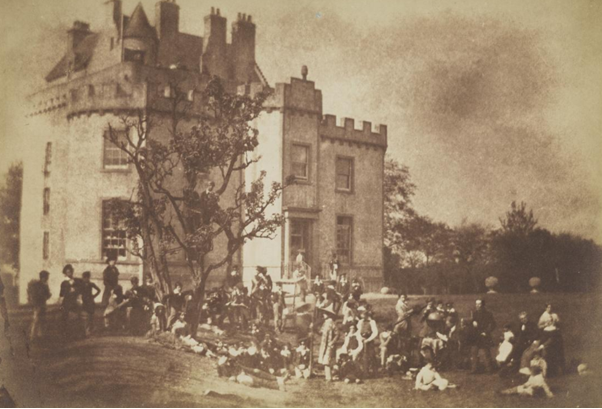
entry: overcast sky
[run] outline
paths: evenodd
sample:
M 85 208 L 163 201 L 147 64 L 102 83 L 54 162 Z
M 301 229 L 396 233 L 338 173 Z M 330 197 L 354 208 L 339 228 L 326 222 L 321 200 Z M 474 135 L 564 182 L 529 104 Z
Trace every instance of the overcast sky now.
M 512 200 L 525 201 L 533 208 L 541 224 L 554 232 L 569 231 L 602 241 L 602 0 L 355 1 L 347 0 L 279 2 L 260 0 L 177 0 L 181 8 L 181 31 L 203 35 L 203 18 L 214 5 L 231 23 L 239 11 L 252 15 L 257 25 L 257 60 L 271 85 L 299 75 L 302 64 L 309 66 L 309 76 L 323 92 L 324 112 L 389 125 L 389 154 L 409 167 L 418 189 L 414 202 L 418 211 L 455 226 L 465 219 L 495 226 Z M 2 62 L 1 88 L 4 104 L 0 113 L 0 172 L 4 172 L 10 163 L 22 157 L 28 137 L 19 133 L 22 99 L 59 60 L 66 46 L 66 29 L 76 19 L 90 22 L 93 30 L 103 22 L 103 0 L 2 0 L 0 57 Z M 152 23 L 154 16 L 154 0 L 143 0 L 143 5 Z M 124 11 L 129 14 L 138 2 L 124 0 Z

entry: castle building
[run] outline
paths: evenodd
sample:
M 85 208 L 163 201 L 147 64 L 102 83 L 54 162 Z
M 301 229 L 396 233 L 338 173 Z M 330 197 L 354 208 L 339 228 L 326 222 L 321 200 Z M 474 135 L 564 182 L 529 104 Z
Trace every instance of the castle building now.
M 142 276 L 144 268 L 142 262 L 127 251 L 131 245 L 120 225 L 107 210 L 107 201 L 114 198 L 130 199 L 137 185 L 135 172 L 122 152 L 102 137 L 110 124 L 118 129 L 121 118 L 141 110 L 158 117 L 163 114 L 157 107 L 174 97 L 170 80 L 177 76 L 194 108 L 196 91 L 213 76 L 220 76 L 229 92 L 248 92 L 269 86 L 255 59 L 255 26 L 250 15 L 239 14 L 231 29 L 231 44 L 226 41 L 227 20 L 214 7 L 204 19 L 204 37 L 179 32 L 179 7 L 174 0 L 161 0 L 156 3 L 153 26 L 140 3 L 129 17 L 123 14 L 121 0 L 113 0 L 105 4 L 106 21 L 103 27 L 93 31 L 87 23 L 76 21 L 68 32 L 65 53 L 46 77 L 46 86 L 30 96 L 30 112 L 26 119 L 30 146 L 24 161 L 24 199 L 22 207 L 20 301 L 25 303 L 27 283 L 43 269 L 51 272 L 50 287 L 56 300 L 62 279 L 62 267 L 68 263 L 73 264 L 77 277 L 85 270 L 91 271 L 93 280 L 101 283 L 107 252 L 117 252 L 122 285 L 133 276 Z M 273 240 L 258 239 L 245 244 L 234 260 L 243 268 L 245 282 L 249 281 L 256 266 L 264 265 L 275 279 L 287 277 L 300 251 L 313 274 L 324 276 L 335 252 L 340 264 L 340 271 L 362 279 L 367 289 L 378 289 L 382 283 L 383 253 L 383 187 L 384 157 L 387 146 L 387 128 L 364 122 L 357 130 L 353 119 L 345 118 L 337 125 L 336 117 L 322 113 L 322 95 L 304 71 L 302 78 L 293 78 L 287 83 L 277 83 L 255 125 L 259 131 L 258 162 L 236 176 L 238 181 L 255 179 L 261 170 L 266 170 L 271 180 L 282 182 L 292 174 L 298 182 L 286 189 L 274 210 L 285 214 L 286 221 Z M 187 281 L 182 259 L 172 261 L 175 278 Z M 212 274 L 208 288 L 222 284 L 224 270 Z

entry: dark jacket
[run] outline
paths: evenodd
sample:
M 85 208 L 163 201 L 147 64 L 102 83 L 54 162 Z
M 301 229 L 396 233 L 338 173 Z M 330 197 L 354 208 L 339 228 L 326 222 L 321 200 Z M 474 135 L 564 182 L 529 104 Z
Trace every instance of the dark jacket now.
M 42 282 L 39 280 L 33 280 L 28 284 L 27 293 L 29 302 L 32 306 L 37 307 L 41 307 L 45 306 L 47 301 L 51 296 L 49 288 L 47 284 Z
M 82 292 L 82 287 L 83 281 L 75 277 L 71 283 L 70 280 L 66 280 L 61 283 L 60 295 L 63 299 L 62 303 L 62 307 L 67 310 L 77 310 L 79 307 L 77 300 L 81 296 Z
M 529 347 L 535 339 L 537 339 L 539 331 L 535 323 L 530 321 L 525 324 L 519 323 L 515 331 L 514 331 L 516 338 L 515 344 L 517 349 L 523 350 Z
M 483 308 L 480 310 L 474 310 L 472 314 L 472 319 L 473 323 L 476 323 L 476 326 L 473 325 L 477 333 L 477 341 L 476 345 L 480 347 L 488 347 L 492 346 L 492 340 L 491 335 L 496 326 L 496 323 L 494 319 L 493 315 L 488 309 Z
M 118 284 L 118 282 L 119 272 L 116 266 L 107 266 L 103 272 L 103 282 L 106 287 L 115 288 Z

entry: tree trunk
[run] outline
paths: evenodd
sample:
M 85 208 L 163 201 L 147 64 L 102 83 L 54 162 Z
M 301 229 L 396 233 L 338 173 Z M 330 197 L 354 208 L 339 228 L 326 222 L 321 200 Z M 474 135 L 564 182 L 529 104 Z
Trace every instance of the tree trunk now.
M 201 316 L 201 311 L 204 301 L 205 289 L 207 277 L 202 277 L 200 283 L 195 287 L 192 300 L 192 313 L 190 325 L 192 337 L 196 337 Z

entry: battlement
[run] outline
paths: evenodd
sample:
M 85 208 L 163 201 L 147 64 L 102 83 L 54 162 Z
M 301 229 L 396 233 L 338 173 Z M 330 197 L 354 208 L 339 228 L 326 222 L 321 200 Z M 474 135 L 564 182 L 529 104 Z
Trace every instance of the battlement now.
M 276 83 L 273 93 L 266 103 L 266 108 L 285 109 L 290 109 L 308 113 L 322 115 L 322 95 L 321 90 L 315 89 L 315 82 L 292 77 L 290 83 Z
M 355 129 L 355 120 L 352 118 L 340 118 L 338 126 L 336 116 L 332 115 L 324 115 L 320 125 L 320 136 L 324 138 L 328 138 L 342 141 L 346 141 L 372 145 L 383 147 L 387 147 L 387 125 L 372 125 L 372 123 L 367 121 L 361 121 L 361 129 Z

